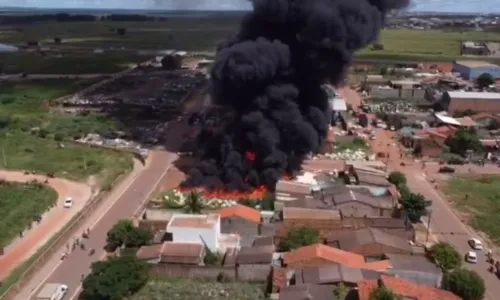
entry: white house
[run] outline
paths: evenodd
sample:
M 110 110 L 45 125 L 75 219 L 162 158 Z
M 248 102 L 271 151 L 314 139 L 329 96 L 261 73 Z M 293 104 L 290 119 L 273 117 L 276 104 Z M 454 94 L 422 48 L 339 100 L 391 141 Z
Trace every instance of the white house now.
M 171 219 L 167 225 L 166 231 L 172 234 L 172 242 L 189 243 L 198 243 L 205 244 L 210 250 L 215 252 L 219 248 L 220 228 L 220 216 L 216 214 L 202 215 L 176 214 Z

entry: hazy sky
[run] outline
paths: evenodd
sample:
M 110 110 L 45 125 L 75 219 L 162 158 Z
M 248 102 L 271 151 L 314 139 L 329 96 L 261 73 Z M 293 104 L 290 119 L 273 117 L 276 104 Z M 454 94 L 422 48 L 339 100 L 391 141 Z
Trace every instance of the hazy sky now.
M 0 0 L 0 6 L 16 6 L 48 8 L 109 8 L 138 9 L 189 9 L 212 10 L 235 10 L 248 8 L 250 3 L 246 0 L 15 0 Z M 454 12 L 472 12 L 487 13 L 496 12 L 500 13 L 500 5 L 496 4 L 499 0 L 432 0 L 413 0 L 413 6 L 411 10 L 416 11 L 431 11 Z

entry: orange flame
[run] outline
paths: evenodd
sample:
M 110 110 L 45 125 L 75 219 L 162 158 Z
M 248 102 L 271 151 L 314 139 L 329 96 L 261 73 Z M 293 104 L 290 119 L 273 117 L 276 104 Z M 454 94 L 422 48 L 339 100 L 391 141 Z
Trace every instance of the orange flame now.
M 258 155 L 254 152 L 248 151 L 245 154 L 245 158 L 250 161 L 255 161 L 257 156 Z
M 202 197 L 208 199 L 236 200 L 244 199 L 261 200 L 268 192 L 265 186 L 260 186 L 252 191 L 248 192 L 231 191 L 221 190 L 216 190 L 208 191 L 201 188 L 178 188 L 179 192 L 186 193 L 196 190 L 201 193 Z

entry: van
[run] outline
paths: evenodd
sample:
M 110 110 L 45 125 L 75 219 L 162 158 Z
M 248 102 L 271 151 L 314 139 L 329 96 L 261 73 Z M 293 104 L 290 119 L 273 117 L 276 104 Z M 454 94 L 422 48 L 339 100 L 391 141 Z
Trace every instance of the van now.
M 66 294 L 68 290 L 68 286 L 63 284 L 57 283 L 49 283 L 45 284 L 37 295 L 36 300 L 61 300 Z

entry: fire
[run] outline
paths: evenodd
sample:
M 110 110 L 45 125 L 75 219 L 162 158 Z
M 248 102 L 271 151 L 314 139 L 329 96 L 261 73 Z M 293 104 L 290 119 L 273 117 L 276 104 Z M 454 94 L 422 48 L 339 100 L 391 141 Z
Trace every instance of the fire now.
M 257 156 L 255 152 L 247 151 L 245 154 L 245 158 L 250 161 L 255 161 Z
M 248 192 L 231 191 L 221 190 L 214 190 L 210 191 L 198 188 L 189 189 L 183 188 L 178 190 L 184 193 L 187 193 L 193 190 L 197 190 L 201 193 L 203 198 L 210 199 L 233 200 L 246 199 L 259 200 L 263 198 L 269 192 L 265 186 L 260 186 L 252 191 Z

